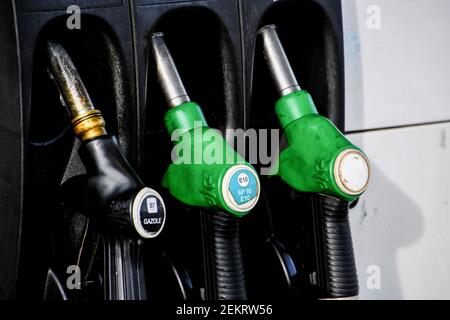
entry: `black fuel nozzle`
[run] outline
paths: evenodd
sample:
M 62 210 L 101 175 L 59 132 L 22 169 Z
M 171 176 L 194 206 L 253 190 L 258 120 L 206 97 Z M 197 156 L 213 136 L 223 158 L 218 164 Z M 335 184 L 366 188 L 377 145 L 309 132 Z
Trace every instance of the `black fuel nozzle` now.
M 86 169 L 87 174 L 72 178 L 62 186 L 63 196 L 67 203 L 84 213 L 98 216 L 98 212 L 105 212 L 106 221 L 126 233 L 137 234 L 144 238 L 152 238 L 157 236 L 163 228 L 166 214 L 164 203 L 160 195 L 153 189 L 146 187 L 127 161 L 114 137 L 107 134 L 103 117 L 100 111 L 95 108 L 76 68 L 66 51 L 61 45 L 50 40 L 47 44 L 47 50 L 49 58 L 49 70 L 56 83 L 70 115 L 74 132 L 82 142 L 79 152 L 82 161 Z

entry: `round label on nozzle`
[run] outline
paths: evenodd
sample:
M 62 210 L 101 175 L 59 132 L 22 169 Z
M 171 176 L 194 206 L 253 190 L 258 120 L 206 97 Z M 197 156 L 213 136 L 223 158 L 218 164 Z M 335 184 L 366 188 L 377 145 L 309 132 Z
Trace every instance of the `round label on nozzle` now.
M 348 149 L 341 152 L 336 159 L 334 167 L 334 172 L 335 180 L 339 188 L 344 192 L 350 195 L 358 195 L 362 193 L 367 189 L 370 176 L 370 167 L 369 162 L 365 155 L 361 151 L 354 149 Z
M 229 168 L 224 177 L 222 185 L 222 192 L 225 202 L 231 209 L 241 213 L 250 211 L 256 204 L 258 200 L 260 191 L 260 184 L 259 179 L 255 171 L 250 167 L 246 165 L 237 165 Z
M 150 188 L 143 188 L 136 196 L 133 203 L 132 214 L 133 223 L 138 233 L 144 238 L 153 238 L 159 235 L 163 228 L 166 216 L 166 211 L 164 203 L 160 195 L 154 190 Z

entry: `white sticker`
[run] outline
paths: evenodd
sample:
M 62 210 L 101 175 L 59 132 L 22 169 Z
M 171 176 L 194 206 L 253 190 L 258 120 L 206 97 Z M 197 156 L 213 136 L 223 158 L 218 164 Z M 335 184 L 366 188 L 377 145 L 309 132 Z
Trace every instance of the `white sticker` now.
M 245 173 L 240 173 L 238 176 L 238 182 L 239 186 L 244 187 L 246 187 L 249 183 L 249 178 L 247 174 Z
M 156 198 L 152 198 L 147 198 L 146 201 L 147 205 L 147 209 L 148 213 L 157 213 L 157 203 Z
M 223 177 L 222 186 L 222 195 L 226 204 L 230 209 L 240 213 L 245 213 L 250 211 L 256 204 L 258 200 L 260 191 L 259 180 L 254 169 L 247 165 L 241 164 L 239 165 L 235 165 L 229 168 Z

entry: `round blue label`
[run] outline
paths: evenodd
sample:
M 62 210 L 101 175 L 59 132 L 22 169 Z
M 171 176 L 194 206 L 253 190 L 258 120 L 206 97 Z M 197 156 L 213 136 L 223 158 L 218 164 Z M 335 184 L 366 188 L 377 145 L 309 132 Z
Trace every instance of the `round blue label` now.
M 240 169 L 233 174 L 230 179 L 228 188 L 232 196 L 237 204 L 241 205 L 253 200 L 257 195 L 258 189 L 258 185 L 257 178 L 251 170 L 245 169 Z

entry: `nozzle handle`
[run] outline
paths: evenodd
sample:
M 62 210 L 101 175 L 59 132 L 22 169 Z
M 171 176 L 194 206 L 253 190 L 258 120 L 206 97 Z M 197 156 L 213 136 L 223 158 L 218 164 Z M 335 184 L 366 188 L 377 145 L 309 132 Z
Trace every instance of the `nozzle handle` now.
M 318 194 L 312 195 L 312 206 L 314 226 L 315 259 L 317 275 L 317 282 L 316 284 L 319 288 L 319 299 L 349 299 L 357 297 L 359 292 L 357 275 L 349 217 L 349 213 L 348 202 L 334 197 Z
M 155 59 L 158 77 L 167 102 L 170 107 L 175 107 L 187 102 L 191 101 L 185 89 L 174 62 L 164 40 L 164 34 L 160 32 L 158 33 L 153 33 L 151 41 L 153 54 Z
M 247 296 L 244 269 L 244 264 L 241 249 L 241 245 L 239 231 L 239 220 L 220 210 L 203 211 L 201 217 L 202 225 L 203 245 L 203 255 L 206 272 L 205 273 L 205 299 L 210 301 L 223 300 L 247 300 Z
M 278 91 L 281 96 L 287 95 L 293 92 L 301 90 L 300 86 L 299 86 L 289 62 L 279 38 L 277 32 L 275 25 L 266 25 L 257 32 L 261 36 L 263 43 L 263 47 L 265 58 L 273 78 Z

